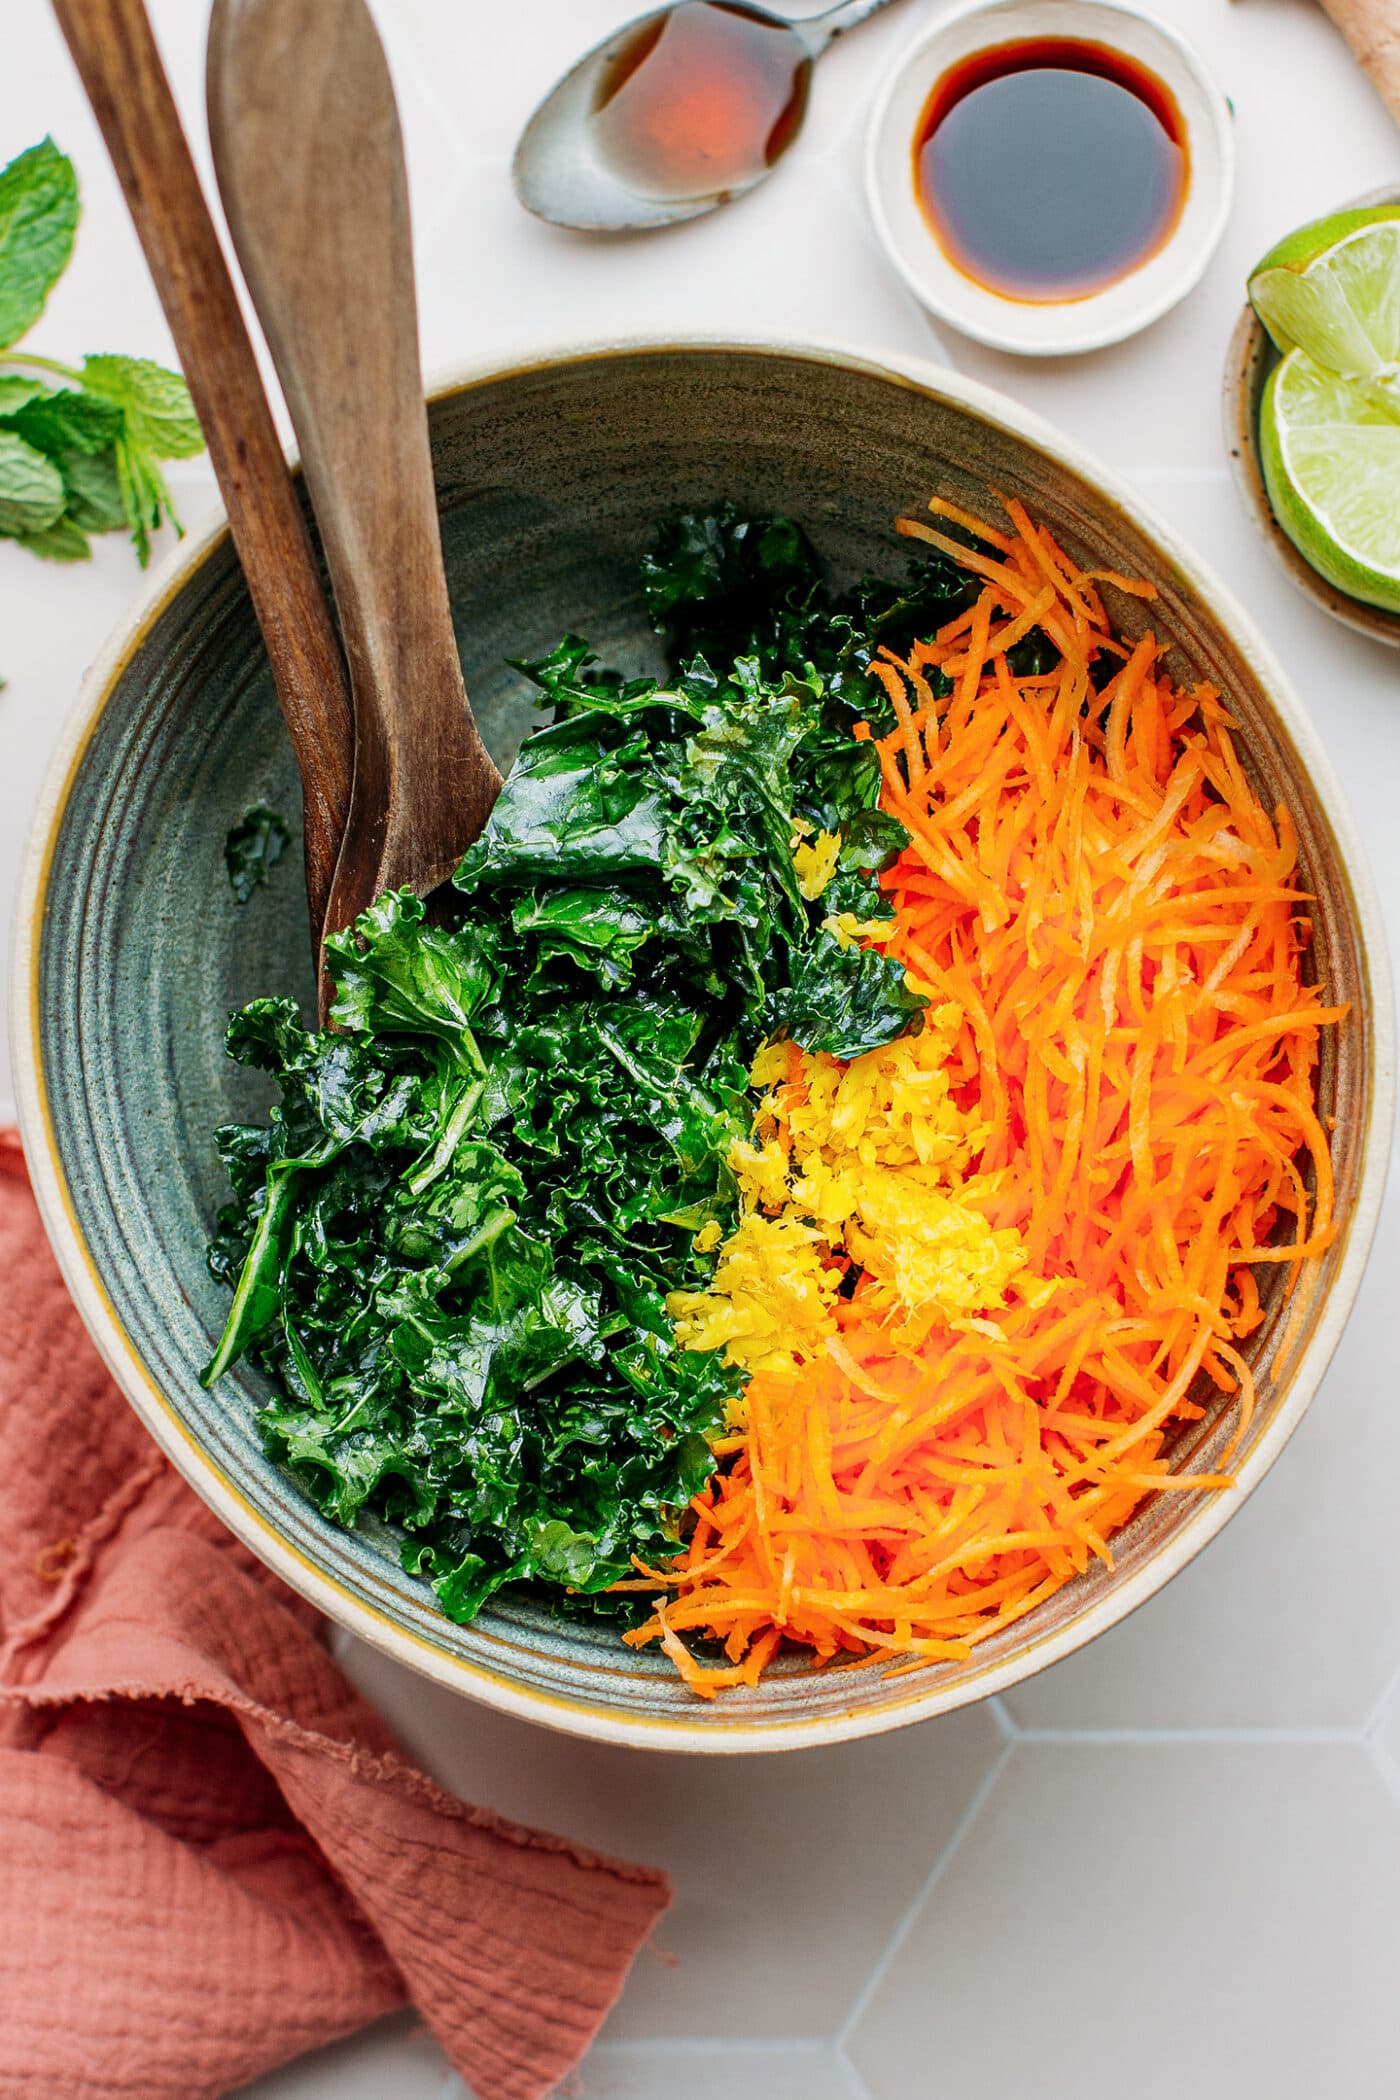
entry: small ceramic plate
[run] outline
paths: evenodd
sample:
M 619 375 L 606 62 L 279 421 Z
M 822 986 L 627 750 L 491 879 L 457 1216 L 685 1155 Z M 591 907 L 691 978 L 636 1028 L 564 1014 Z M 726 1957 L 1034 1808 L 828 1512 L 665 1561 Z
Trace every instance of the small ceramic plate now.
M 1222 406 L 1225 439 L 1236 485 L 1251 517 L 1274 556 L 1294 584 L 1327 614 L 1357 631 L 1392 647 L 1400 647 L 1400 615 L 1347 596 L 1314 570 L 1280 527 L 1269 504 L 1258 451 L 1259 411 L 1264 384 L 1278 356 L 1251 306 L 1246 303 L 1230 342 L 1223 375 Z M 1389 186 L 1351 201 L 1340 210 L 1363 209 L 1382 204 L 1400 204 L 1400 186 Z
M 1056 355 L 1087 351 L 1126 337 L 1162 315 L 1198 282 L 1223 231 L 1233 191 L 1234 145 L 1230 107 L 1194 52 L 1174 31 L 1146 16 L 1095 0 L 1000 0 L 943 18 L 901 55 L 875 103 L 868 136 L 866 183 L 875 226 L 895 266 L 923 305 L 964 333 L 999 348 L 1030 355 Z M 945 253 L 926 218 L 914 188 L 913 140 L 932 88 L 945 72 L 973 55 L 1013 40 L 1067 38 L 1103 45 L 1153 72 L 1174 97 L 1184 122 L 1189 165 L 1186 198 L 1175 228 L 1161 247 L 1127 275 L 1094 294 L 1052 303 L 1020 300 L 993 292 L 972 279 Z

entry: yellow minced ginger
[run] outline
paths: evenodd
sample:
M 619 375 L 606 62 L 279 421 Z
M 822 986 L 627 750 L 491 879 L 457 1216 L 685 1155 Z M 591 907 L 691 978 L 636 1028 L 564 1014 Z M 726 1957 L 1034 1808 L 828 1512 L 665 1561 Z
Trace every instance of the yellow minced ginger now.
M 963 1014 L 951 1003 L 928 1008 L 921 1029 L 848 1062 L 781 1042 L 761 1046 L 749 1076 L 761 1096 L 751 1140 L 734 1145 L 730 1161 L 739 1186 L 740 1215 L 705 1290 L 672 1292 L 666 1305 L 684 1347 L 726 1350 L 726 1361 L 749 1371 L 790 1371 L 824 1351 L 827 1338 L 838 1335 L 837 1297 L 851 1268 L 862 1273 L 862 1315 L 916 1346 L 934 1325 L 961 1322 L 1000 1307 L 1013 1278 L 1026 1297 L 1046 1290 L 1021 1274 L 1027 1258 L 1019 1231 L 991 1226 L 984 1211 L 997 1194 L 997 1177 L 973 1172 L 987 1135 L 975 1116 L 954 1101 L 947 1067 Z
M 841 847 L 841 834 L 821 831 L 809 842 L 797 838 L 792 849 L 792 857 L 801 895 L 810 902 L 821 896 L 836 873 Z

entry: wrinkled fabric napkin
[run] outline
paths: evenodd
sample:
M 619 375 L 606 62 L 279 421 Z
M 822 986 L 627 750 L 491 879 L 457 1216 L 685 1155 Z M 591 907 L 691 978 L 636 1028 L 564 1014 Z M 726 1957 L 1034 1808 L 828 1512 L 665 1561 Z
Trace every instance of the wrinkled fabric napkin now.
M 619 1992 L 632 1957 L 669 1899 L 665 1879 L 454 1801 L 407 1760 L 322 1647 L 317 1617 L 231 1537 L 163 1459 L 105 1371 L 72 1306 L 44 1238 L 14 1133 L 0 1131 L 0 2095 L 33 2100 L 205 2100 L 412 1999 L 479 2100 L 541 2100 L 580 2056 Z

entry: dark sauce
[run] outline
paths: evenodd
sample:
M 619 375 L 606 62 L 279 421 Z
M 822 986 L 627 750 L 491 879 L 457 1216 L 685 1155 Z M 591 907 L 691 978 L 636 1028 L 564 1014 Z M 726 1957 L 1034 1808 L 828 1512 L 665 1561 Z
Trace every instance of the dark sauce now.
M 914 180 L 921 207 L 946 255 L 969 277 L 994 292 L 1028 303 L 1056 303 L 1090 296 L 1125 277 L 1165 245 L 1181 214 L 1189 172 L 1185 125 L 1175 99 L 1158 76 L 1116 50 L 1078 39 L 1024 39 L 977 52 L 939 78 L 924 108 L 914 140 Z
M 602 76 L 592 118 L 594 138 L 610 165 L 639 192 L 675 200 L 722 195 L 748 184 L 776 160 L 798 130 L 805 108 L 812 63 L 789 28 L 725 0 L 686 0 L 670 13 L 646 22 L 614 57 Z

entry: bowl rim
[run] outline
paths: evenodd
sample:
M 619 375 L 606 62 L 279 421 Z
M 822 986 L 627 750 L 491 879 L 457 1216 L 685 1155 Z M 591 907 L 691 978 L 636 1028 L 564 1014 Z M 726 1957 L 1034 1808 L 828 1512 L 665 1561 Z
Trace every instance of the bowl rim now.
M 43 782 L 24 849 L 13 948 L 11 1030 L 19 1122 L 36 1199 L 65 1282 L 108 1369 L 161 1449 L 196 1492 L 260 1560 L 333 1621 L 418 1672 L 503 1712 L 597 1741 L 693 1754 L 739 1754 L 832 1745 L 934 1717 L 1007 1690 L 1106 1631 L 1164 1587 L 1230 1519 L 1262 1480 L 1303 1417 L 1343 1332 L 1366 1266 L 1384 1189 L 1395 1094 L 1394 1024 L 1387 945 L 1365 851 L 1322 742 L 1268 645 L 1230 592 L 1137 495 L 1077 444 L 1003 394 L 931 362 L 851 341 L 714 334 L 637 334 L 573 341 L 471 361 L 434 380 L 428 396 L 435 400 L 543 370 L 661 353 L 758 355 L 837 366 L 950 402 L 1037 448 L 1085 480 L 1173 563 L 1185 586 L 1205 600 L 1248 662 L 1299 754 L 1331 830 L 1368 988 L 1369 1114 L 1361 1142 L 1358 1192 L 1329 1296 L 1276 1414 L 1238 1471 L 1236 1491 L 1202 1498 L 1174 1535 L 1119 1587 L 1092 1602 L 1061 1627 L 967 1680 L 919 1691 L 913 1674 L 878 1707 L 809 1720 L 697 1725 L 683 1717 L 638 1717 L 510 1684 L 402 1627 L 290 1544 L 209 1457 L 150 1375 L 123 1327 L 84 1240 L 49 1118 L 39 1023 L 39 962 L 49 874 L 73 782 L 112 690 L 134 653 L 192 574 L 221 546 L 229 530 L 221 508 L 166 557 L 89 669 Z
M 898 53 L 878 85 L 865 130 L 864 180 L 868 209 L 887 259 L 920 305 L 961 333 L 1002 352 L 1037 358 L 1079 355 L 1123 341 L 1160 319 L 1196 287 L 1216 252 L 1229 217 L 1236 171 L 1233 107 L 1194 46 L 1178 29 L 1149 10 L 1113 0 L 969 0 L 925 26 Z M 946 275 L 921 269 L 897 234 L 891 215 L 897 187 L 907 176 L 908 142 L 903 136 L 893 156 L 889 145 L 891 109 L 913 71 L 928 72 L 930 90 L 954 52 L 939 48 L 959 45 L 968 25 L 986 20 L 988 45 L 1017 36 L 1017 18 L 1051 11 L 1059 18 L 1055 34 L 1081 35 L 1123 48 L 1102 26 L 1106 17 L 1137 25 L 1161 42 L 1167 62 L 1156 61 L 1167 87 L 1180 98 L 1184 82 L 1198 94 L 1218 161 L 1212 192 L 1188 241 L 1186 223 L 1178 223 L 1157 253 L 1113 283 L 1078 300 L 1046 305 L 998 298 L 950 264 Z M 1068 315 L 1082 324 L 1057 332 L 1053 321 L 1037 330 L 1036 315 Z M 1117 297 L 1141 277 L 1145 279 L 1136 301 Z M 929 231 L 929 251 L 937 255 L 937 242 Z M 1145 284 L 1150 269 L 1157 289 Z

